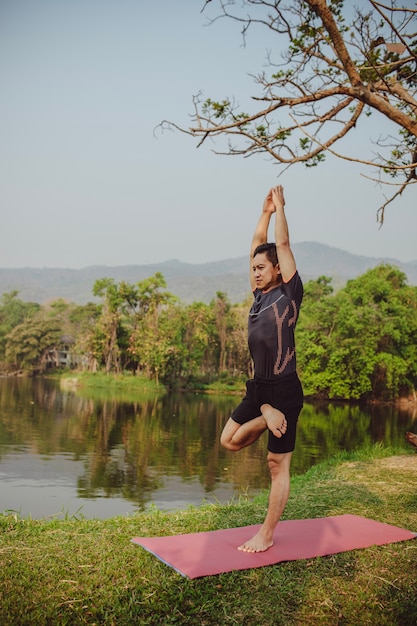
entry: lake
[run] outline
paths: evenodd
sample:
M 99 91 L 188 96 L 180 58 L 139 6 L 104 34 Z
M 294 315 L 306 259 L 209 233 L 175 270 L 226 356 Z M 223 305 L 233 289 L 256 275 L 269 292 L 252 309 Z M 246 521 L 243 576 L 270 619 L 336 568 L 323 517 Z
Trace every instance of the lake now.
M 266 434 L 253 445 L 237 453 L 224 450 L 219 443 L 220 433 L 232 410 L 241 399 L 237 396 L 216 396 L 193 393 L 175 393 L 157 396 L 153 393 L 117 393 L 104 390 L 61 388 L 59 382 L 38 378 L 2 378 L 0 382 L 0 511 L 14 511 L 33 518 L 76 516 L 99 519 L 145 511 L 154 506 L 161 510 L 182 509 L 205 502 L 227 503 L 243 494 L 249 496 L 270 485 L 266 461 Z M 403 436 L 407 430 L 417 430 L 417 412 L 388 406 L 371 407 L 327 403 L 319 405 L 306 403 L 299 421 L 297 441 L 292 463 L 292 475 L 297 474 L 343 450 L 352 450 L 362 445 L 376 442 L 409 448 Z

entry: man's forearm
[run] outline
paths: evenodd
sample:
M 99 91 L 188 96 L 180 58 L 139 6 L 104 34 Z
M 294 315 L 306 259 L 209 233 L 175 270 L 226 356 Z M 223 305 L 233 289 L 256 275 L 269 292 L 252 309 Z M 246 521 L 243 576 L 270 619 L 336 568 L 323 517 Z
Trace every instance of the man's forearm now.
M 257 246 L 267 242 L 268 233 L 268 229 L 271 217 L 271 213 L 263 211 L 260 217 L 253 235 L 251 249 L 251 254 L 255 250 Z
M 289 233 L 288 226 L 283 206 L 277 208 L 275 215 L 275 241 L 278 249 L 284 246 L 289 246 Z
M 275 240 L 277 247 L 289 246 L 289 231 L 284 209 L 285 205 L 284 190 L 281 184 L 272 189 L 272 197 L 275 209 L 276 220 L 275 223 Z
M 284 195 L 282 186 L 278 186 L 273 189 L 273 198 L 275 209 L 275 214 L 276 218 L 275 225 L 275 240 L 282 279 L 286 284 L 291 279 L 296 271 L 296 265 L 294 257 L 290 247 L 289 231 L 284 209 L 285 203 Z

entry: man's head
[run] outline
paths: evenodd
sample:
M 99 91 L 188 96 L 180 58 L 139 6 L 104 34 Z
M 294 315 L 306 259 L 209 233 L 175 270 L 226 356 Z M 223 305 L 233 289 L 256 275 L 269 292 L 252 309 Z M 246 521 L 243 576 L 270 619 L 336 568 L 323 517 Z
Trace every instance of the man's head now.
M 254 251 L 253 256 L 254 257 L 258 254 L 265 253 L 268 260 L 270 260 L 274 267 L 278 264 L 278 260 L 276 247 L 276 243 L 265 243 L 256 247 Z
M 274 244 L 265 243 L 260 245 L 254 250 L 252 262 L 252 268 L 255 286 L 264 292 L 266 292 L 277 286 L 281 283 L 281 275 L 277 256 L 276 245 Z

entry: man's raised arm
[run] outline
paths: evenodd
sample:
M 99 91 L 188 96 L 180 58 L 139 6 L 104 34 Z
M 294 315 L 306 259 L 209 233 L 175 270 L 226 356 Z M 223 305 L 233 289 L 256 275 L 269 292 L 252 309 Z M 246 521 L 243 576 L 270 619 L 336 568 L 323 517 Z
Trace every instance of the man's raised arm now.
M 252 267 L 253 257 L 254 250 L 260 245 L 267 242 L 268 234 L 268 229 L 272 215 L 276 210 L 273 202 L 272 193 L 272 189 L 271 189 L 265 199 L 263 204 L 263 208 L 252 238 L 250 254 L 250 282 L 252 291 L 255 291 L 256 284 Z
M 296 263 L 290 245 L 288 226 L 284 209 L 285 203 L 283 186 L 279 185 L 271 189 L 272 195 L 272 199 L 275 209 L 275 239 L 281 275 L 284 283 L 289 282 L 296 270 Z

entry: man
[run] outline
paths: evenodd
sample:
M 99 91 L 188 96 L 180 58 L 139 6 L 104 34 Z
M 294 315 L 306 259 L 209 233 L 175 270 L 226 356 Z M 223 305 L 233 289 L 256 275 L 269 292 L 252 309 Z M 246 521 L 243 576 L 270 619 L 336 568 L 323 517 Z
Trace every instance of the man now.
M 257 440 L 262 433 L 268 430 L 268 452 L 267 459 L 271 477 L 271 483 L 267 513 L 259 532 L 237 549 L 248 552 L 263 552 L 273 545 L 273 533 L 288 500 L 290 488 L 290 463 L 295 444 L 297 422 L 303 403 L 303 392 L 296 370 L 294 332 L 303 295 L 303 287 L 290 246 L 288 228 L 284 210 L 285 201 L 282 185 L 270 189 L 263 205 L 263 209 L 253 236 L 250 259 L 250 281 L 254 296 L 254 302 L 249 314 L 248 329 L 248 344 L 254 364 L 254 378 L 246 383 L 246 396 L 232 414 L 221 433 L 221 444 L 230 451 L 237 451 Z M 275 212 L 275 244 L 267 243 L 268 230 L 271 218 Z

